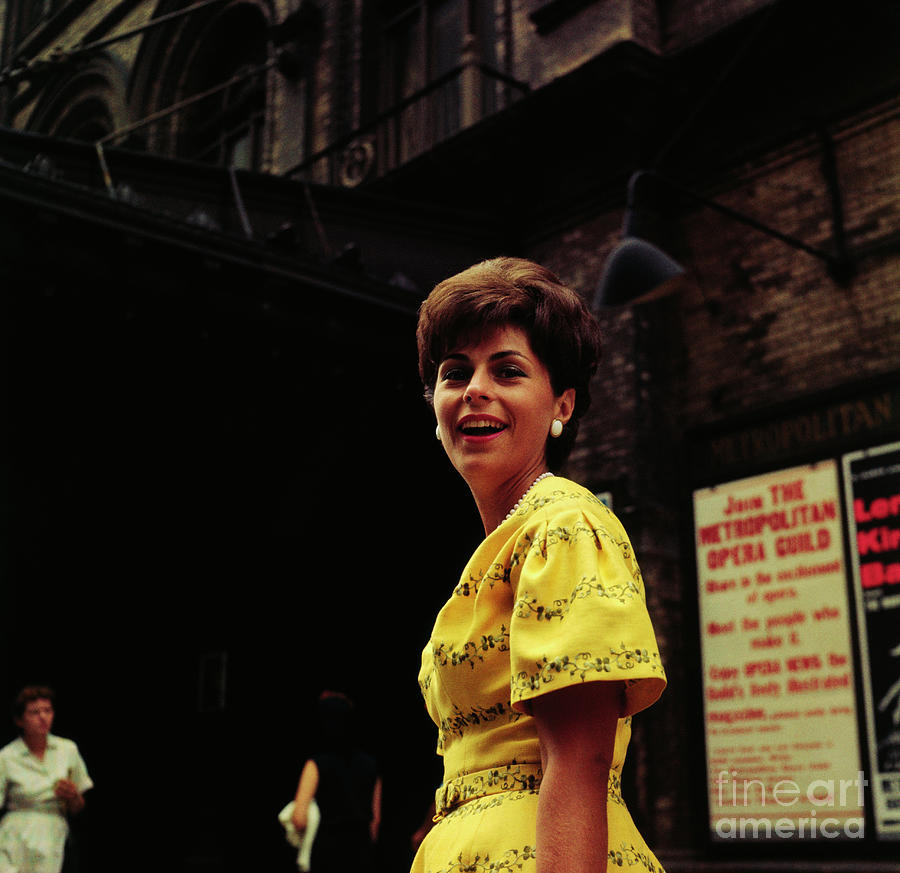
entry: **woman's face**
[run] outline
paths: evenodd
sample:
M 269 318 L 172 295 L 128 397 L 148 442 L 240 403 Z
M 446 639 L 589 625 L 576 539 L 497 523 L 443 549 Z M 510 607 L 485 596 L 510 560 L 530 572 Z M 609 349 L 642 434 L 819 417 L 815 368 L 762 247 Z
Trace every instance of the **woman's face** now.
M 532 349 L 527 333 L 519 327 L 508 325 L 490 331 L 451 350 L 440 363 L 434 393 L 434 406 L 442 442 L 452 464 L 471 486 L 492 488 L 511 487 L 521 480 L 527 487 L 535 477 L 546 470 L 546 443 L 552 421 L 558 417 L 564 424 L 572 414 L 575 392 L 571 387 L 558 397 L 554 394 L 548 370 Z
M 54 709 L 51 701 L 46 699 L 38 699 L 30 702 L 26 705 L 22 715 L 16 722 L 24 736 L 36 738 L 45 737 L 49 734 L 52 727 L 54 716 Z

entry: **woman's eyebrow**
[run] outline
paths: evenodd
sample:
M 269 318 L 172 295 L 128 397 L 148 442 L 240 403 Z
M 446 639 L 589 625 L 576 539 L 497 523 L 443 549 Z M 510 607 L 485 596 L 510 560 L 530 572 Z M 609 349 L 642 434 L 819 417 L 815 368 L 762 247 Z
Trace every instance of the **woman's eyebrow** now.
M 527 360 L 527 355 L 514 349 L 509 349 L 496 352 L 491 355 L 489 360 L 493 361 L 508 357 L 518 357 Z M 450 352 L 443 357 L 442 361 L 454 360 L 469 361 L 469 356 L 462 352 Z

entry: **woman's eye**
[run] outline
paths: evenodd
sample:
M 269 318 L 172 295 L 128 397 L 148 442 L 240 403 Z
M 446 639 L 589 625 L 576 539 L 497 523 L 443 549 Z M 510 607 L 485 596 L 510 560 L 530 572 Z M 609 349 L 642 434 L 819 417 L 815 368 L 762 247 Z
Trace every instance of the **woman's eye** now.
M 513 365 L 505 365 L 498 371 L 501 378 L 507 378 L 507 379 L 523 377 L 525 374 L 521 369 Z
M 462 381 L 465 377 L 465 372 L 460 368 L 455 368 L 451 367 L 446 369 L 441 375 L 441 381 L 449 382 L 456 381 Z

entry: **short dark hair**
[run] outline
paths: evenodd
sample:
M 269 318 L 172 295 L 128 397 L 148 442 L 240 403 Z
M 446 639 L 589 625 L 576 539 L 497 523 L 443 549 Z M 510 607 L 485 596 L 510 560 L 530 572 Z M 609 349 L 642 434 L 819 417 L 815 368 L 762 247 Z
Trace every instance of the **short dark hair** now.
M 352 700 L 345 693 L 325 690 L 321 693 L 316 703 L 315 716 L 319 748 L 324 751 L 346 752 L 357 744 L 357 724 L 356 709 Z
M 554 393 L 558 396 L 570 387 L 575 389 L 575 408 L 560 438 L 548 439 L 546 454 L 549 468 L 556 470 L 564 463 L 574 444 L 580 420 L 590 404 L 589 386 L 600 357 L 600 327 L 583 299 L 548 269 L 528 259 L 501 257 L 478 263 L 438 284 L 420 306 L 417 333 L 419 371 L 428 401 L 432 403 L 439 365 L 453 345 L 483 335 L 486 331 L 507 325 L 517 326 L 525 331 L 536 354 L 548 370 Z
M 20 719 L 24 716 L 25 710 L 29 704 L 35 701 L 44 699 L 49 700 L 53 705 L 55 702 L 55 694 L 53 690 L 47 686 L 31 685 L 24 688 L 18 693 L 14 699 L 12 709 L 13 715 L 16 720 Z

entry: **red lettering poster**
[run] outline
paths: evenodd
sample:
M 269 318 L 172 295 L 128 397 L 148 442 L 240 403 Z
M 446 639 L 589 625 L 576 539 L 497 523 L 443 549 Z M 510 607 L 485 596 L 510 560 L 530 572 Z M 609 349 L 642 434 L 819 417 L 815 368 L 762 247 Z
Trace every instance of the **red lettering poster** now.
M 858 839 L 864 836 L 865 779 L 861 771 L 849 607 L 837 462 L 787 469 L 695 491 L 694 505 L 711 835 L 717 840 L 807 840 Z
M 900 442 L 844 456 L 844 478 L 852 563 L 866 716 L 867 742 L 872 778 L 874 820 L 877 837 L 900 840 Z

